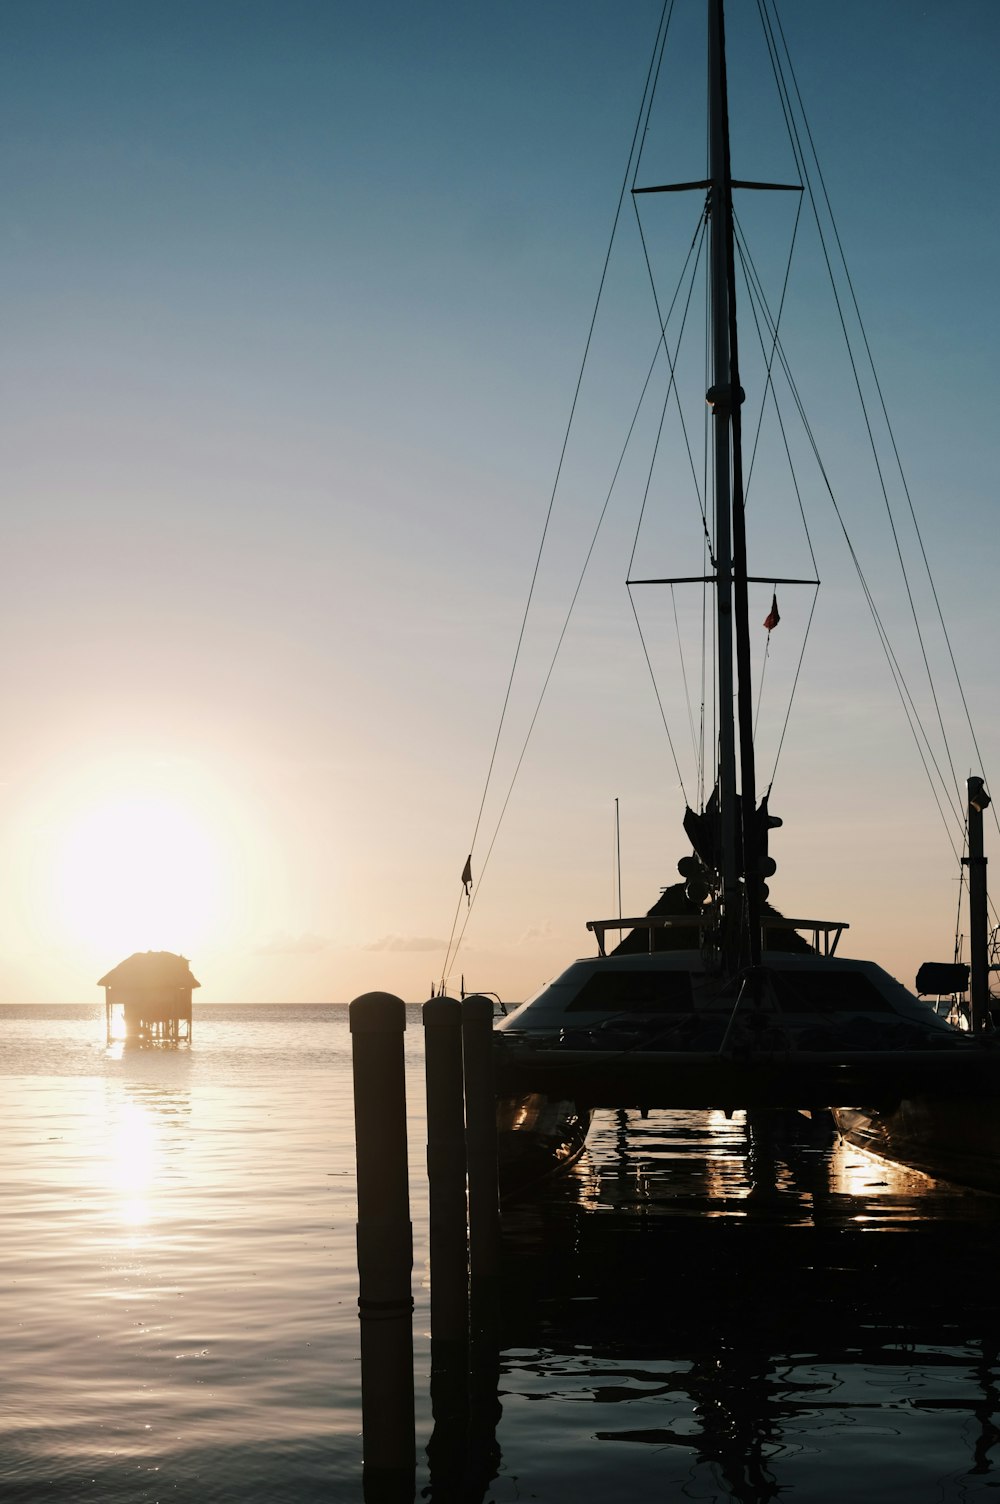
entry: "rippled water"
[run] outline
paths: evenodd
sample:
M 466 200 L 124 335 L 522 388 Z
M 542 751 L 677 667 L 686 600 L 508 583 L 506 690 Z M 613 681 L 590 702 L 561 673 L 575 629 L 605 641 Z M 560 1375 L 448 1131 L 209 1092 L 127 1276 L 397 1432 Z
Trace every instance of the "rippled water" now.
M 1000 1203 L 879 1164 L 831 1140 L 821 1124 L 753 1124 L 712 1114 L 600 1114 L 586 1156 L 567 1179 L 505 1212 L 505 1265 L 499 1309 L 484 1314 L 469 1373 L 439 1372 L 431 1402 L 420 1010 L 411 1009 L 406 1034 L 415 1251 L 416 1496 L 447 1504 L 599 1504 L 608 1499 L 831 1503 L 847 1498 L 941 1504 L 994 1497 L 1000 1484 Z M 0 1174 L 4 1183 L 0 1299 L 4 1352 L 0 1417 L 0 1497 L 16 1501 L 245 1501 L 249 1504 L 360 1500 L 362 1471 L 350 1038 L 346 1009 L 202 1009 L 191 1049 L 107 1053 L 97 1010 L 0 1010 Z
M 947 1501 L 995 1497 L 1000 1480 L 997 1422 L 1000 1303 L 995 1292 L 1000 1207 L 993 1197 L 967 1193 L 877 1163 L 806 1128 L 803 1142 L 750 1133 L 745 1122 L 700 1113 L 651 1118 L 606 1114 L 598 1124 L 592 1154 L 572 1185 L 508 1217 L 509 1257 L 499 1365 L 501 1472 L 483 1498 L 561 1501 L 609 1498 L 769 1501 L 781 1497 L 815 1504 L 844 1499 Z
M 333 1309 L 337 1298 L 331 1247 L 330 1009 L 197 1008 L 193 1046 L 122 1053 L 104 1048 L 102 1009 L 0 1009 L 0 1168 L 3 1220 L 0 1242 L 0 1328 L 4 1335 L 0 1416 L 0 1492 L 4 1500 L 45 1501 L 310 1501 L 328 1498 L 332 1448 Z
M 593 1504 L 610 1499 L 838 1503 L 846 1497 L 925 1504 L 996 1498 L 1000 1482 L 1000 1297 L 1000 1201 L 876 1162 L 837 1141 L 823 1123 L 802 1119 L 748 1124 L 742 1115 L 601 1113 L 592 1128 L 589 1152 L 570 1177 L 504 1212 L 505 1262 L 500 1302 L 473 1348 L 471 1374 L 438 1377 L 434 1406 L 430 1398 L 420 1020 L 411 1009 L 408 1025 L 412 1197 L 415 1228 L 417 1496 L 448 1504 L 512 1503 Z M 356 1397 L 344 1391 L 333 1498 L 360 1498 Z M 348 1175 L 341 1186 L 339 1253 L 349 1286 L 353 1207 Z M 337 1308 L 346 1352 L 355 1341 L 350 1304 Z M 339 1382 L 357 1382 L 357 1370 L 341 1366 Z M 347 1101 L 336 1121 L 349 1134 Z

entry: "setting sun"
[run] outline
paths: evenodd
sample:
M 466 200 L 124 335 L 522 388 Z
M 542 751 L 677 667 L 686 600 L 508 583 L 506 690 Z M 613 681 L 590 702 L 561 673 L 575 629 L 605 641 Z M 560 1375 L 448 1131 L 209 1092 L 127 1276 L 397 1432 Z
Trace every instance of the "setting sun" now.
M 157 795 L 136 794 L 114 799 L 77 815 L 54 851 L 53 894 L 57 918 L 68 936 L 98 945 L 110 955 L 129 950 L 167 948 L 189 953 L 217 931 L 222 916 L 224 857 L 215 838 L 193 811 L 180 803 Z
M 74 995 L 128 955 L 145 950 L 167 951 L 188 956 L 242 954 L 253 946 L 258 910 L 268 907 L 276 869 L 267 830 L 234 778 L 224 779 L 212 764 L 179 755 L 155 755 L 135 746 L 110 751 L 98 747 L 71 765 L 64 759 L 39 766 L 31 785 L 24 788 L 18 819 L 10 831 L 8 871 L 0 879 L 7 901 L 0 919 L 6 925 L 9 948 L 66 976 Z

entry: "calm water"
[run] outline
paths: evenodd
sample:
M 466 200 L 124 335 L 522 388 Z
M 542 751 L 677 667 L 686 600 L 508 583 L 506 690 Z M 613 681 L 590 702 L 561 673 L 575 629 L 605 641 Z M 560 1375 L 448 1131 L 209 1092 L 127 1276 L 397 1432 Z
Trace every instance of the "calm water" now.
M 0 1326 L 4 1341 L 0 1419 L 0 1495 L 6 1501 L 245 1501 L 249 1504 L 328 1499 L 336 1450 L 334 1398 L 336 1307 L 349 1282 L 331 1239 L 331 1173 L 349 1158 L 345 1148 L 332 1153 L 333 1009 L 197 1008 L 193 1047 L 113 1055 L 103 1047 L 103 1009 L 0 1009 L 0 1171 L 3 1217 L 0 1245 Z
M 1000 1202 L 892 1170 L 816 1135 L 775 1136 L 713 1114 L 600 1116 L 589 1155 L 566 1182 L 506 1213 L 503 1306 L 477 1348 L 471 1382 L 459 1384 L 465 1409 L 430 1404 L 420 1010 L 410 1010 L 407 1044 L 410 1080 L 418 1462 L 417 1495 L 445 1504 L 593 1504 L 610 1499 L 839 1503 L 846 1496 L 916 1504 L 997 1498 L 1000 1485 Z M 15 1501 L 245 1501 L 249 1504 L 361 1499 L 361 1454 L 350 1045 L 346 1009 L 200 1008 L 192 1049 L 108 1055 L 97 1009 L 0 1010 L 3 1033 L 0 1156 L 5 1195 L 0 1277 L 4 1355 L 0 1417 L 0 1496 Z

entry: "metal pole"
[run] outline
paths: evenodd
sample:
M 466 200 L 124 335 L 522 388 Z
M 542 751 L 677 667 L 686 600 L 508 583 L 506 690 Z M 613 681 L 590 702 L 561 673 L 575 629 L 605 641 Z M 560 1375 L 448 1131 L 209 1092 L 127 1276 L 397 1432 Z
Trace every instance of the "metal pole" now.
M 970 1003 L 972 1032 L 979 1033 L 991 1026 L 989 1007 L 988 934 L 987 860 L 984 854 L 983 829 L 983 812 L 991 802 L 981 777 L 970 777 L 967 782 L 968 796 L 969 883 L 970 901 Z
M 721 822 L 722 875 L 727 949 L 731 947 L 740 909 L 737 840 L 736 767 L 734 709 L 730 440 L 732 403 L 739 397 L 731 391 L 728 254 L 727 250 L 731 209 L 723 87 L 723 0 L 709 0 L 710 259 L 712 334 L 712 385 L 707 396 L 713 412 L 714 448 L 714 475 L 715 567 L 717 602 L 719 741 L 719 798 Z
M 423 1003 L 427 1116 L 427 1162 L 429 1197 L 431 1331 L 433 1344 L 467 1342 L 468 1329 L 468 1266 L 462 1003 L 444 995 Z
M 618 916 L 620 921 L 622 915 L 621 859 L 620 836 L 619 800 L 616 795 L 615 803 L 616 862 L 617 882 Z
M 728 297 L 730 420 L 731 424 L 732 504 L 733 626 L 735 640 L 741 809 L 740 830 L 748 945 L 739 960 L 749 959 L 752 968 L 759 967 L 761 956 L 761 922 L 762 885 L 756 805 L 756 785 L 753 731 L 744 486 L 743 482 L 741 409 L 743 398 L 739 370 L 734 239 L 732 205 L 732 184 L 723 3 L 718 1 L 719 50 L 717 59 L 726 200 L 725 241 Z M 754 1001 L 759 1003 L 759 979 L 755 980 Z
M 470 1266 L 473 1283 L 500 1276 L 500 1229 L 496 1095 L 493 1050 L 493 1005 L 490 997 L 472 996 L 464 999 L 462 1006 L 465 1082 L 465 1127 L 469 1180 L 469 1228 Z
M 412 1264 L 412 1231 L 409 1209 L 404 1055 L 405 1005 L 399 998 L 383 993 L 369 993 L 352 1001 L 349 1012 L 352 1043 L 357 1164 L 359 1301 L 361 1339 L 364 1477 L 366 1498 L 413 1497 L 415 1470 L 415 1441 L 411 1278 Z

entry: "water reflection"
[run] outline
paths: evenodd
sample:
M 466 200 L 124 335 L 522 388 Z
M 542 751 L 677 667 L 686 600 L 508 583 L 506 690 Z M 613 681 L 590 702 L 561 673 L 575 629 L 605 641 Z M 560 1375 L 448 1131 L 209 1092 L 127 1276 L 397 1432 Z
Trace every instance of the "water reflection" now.
M 351 1388 L 357 1368 L 353 1232 L 348 1167 L 352 1162 L 350 1077 L 330 1077 L 327 1048 L 318 1036 L 319 1010 L 256 1009 L 208 1010 L 196 1049 L 104 1055 L 104 1019 L 92 1010 L 0 1010 L 4 1038 L 0 1067 L 0 1178 L 4 1186 L 0 1316 L 4 1337 L 4 1404 L 0 1412 L 0 1494 L 6 1504 L 120 1504 L 169 1499 L 212 1504 L 303 1504 L 355 1497 L 358 1415 Z
M 107 1181 L 117 1209 L 117 1219 L 134 1233 L 146 1227 L 165 1212 L 161 1195 L 171 1160 L 184 1151 L 188 1135 L 179 1135 L 177 1130 L 186 1127 L 190 1114 L 190 1100 L 187 1092 L 141 1082 L 113 1094 L 109 1101 Z
M 718 1496 L 759 1504 L 795 1487 L 809 1499 L 835 1497 L 820 1485 L 824 1467 L 902 1465 L 911 1444 L 929 1483 L 947 1473 L 986 1473 L 994 1468 L 997 1414 L 995 1312 L 978 1312 L 975 1300 L 962 1308 L 927 1305 L 928 1282 L 940 1278 L 941 1242 L 915 1251 L 896 1238 L 897 1248 L 781 1248 L 786 1232 L 762 1245 L 721 1234 L 717 1223 L 709 1238 L 675 1237 L 661 1225 L 635 1244 L 583 1237 L 574 1249 L 571 1289 L 561 1288 L 545 1271 L 520 1269 L 516 1296 L 508 1305 L 500 1390 L 508 1425 L 498 1432 L 510 1469 L 517 1469 L 517 1425 L 527 1403 L 543 1400 L 581 1440 L 590 1436 L 614 1455 L 588 1460 L 594 1484 L 577 1472 L 581 1498 L 597 1498 L 608 1469 L 632 1469 L 628 1453 L 639 1446 L 663 1487 L 687 1477 L 715 1480 Z M 929 1416 L 945 1417 L 951 1453 L 941 1446 L 942 1460 L 929 1457 L 926 1429 Z
M 157 1142 L 154 1127 L 148 1111 L 127 1098 L 121 1105 L 113 1139 L 115 1155 L 111 1165 L 112 1184 L 120 1199 L 120 1219 L 134 1228 L 150 1220 L 150 1196 L 155 1178 Z
M 507 1263 L 500 1334 L 500 1420 L 492 1487 L 475 1497 L 505 1500 L 504 1479 L 554 1500 L 591 1501 L 621 1491 L 644 1497 L 691 1496 L 765 1504 L 788 1492 L 812 1502 L 870 1490 L 876 1468 L 880 1500 L 963 1499 L 998 1487 L 1000 1305 L 994 1271 L 1000 1231 L 1000 1202 L 874 1161 L 838 1142 L 825 1119 L 676 1114 L 649 1118 L 608 1112 L 595 1123 L 592 1153 L 573 1176 L 506 1214 Z M 561 1477 L 539 1484 L 539 1455 L 547 1437 L 565 1459 Z
M 123 1024 L 114 1020 L 103 1051 L 106 1060 L 119 1060 L 140 1052 L 149 1051 L 157 1053 L 179 1051 L 183 1053 L 192 1048 L 191 1040 L 186 1036 L 179 1038 L 152 1038 L 144 1036 L 126 1036 Z
M 572 1203 L 596 1215 L 626 1218 L 632 1215 L 737 1219 L 768 1217 L 809 1226 L 818 1221 L 887 1225 L 960 1211 L 961 1220 L 996 1215 L 1000 1200 L 934 1181 L 917 1171 L 882 1163 L 840 1142 L 828 1114 L 733 1114 L 697 1112 L 655 1114 L 647 1119 L 623 1111 L 598 1115 L 590 1135 L 590 1154 L 560 1183 L 551 1185 L 532 1205 Z M 529 1208 L 515 1209 L 510 1222 L 516 1232 Z

